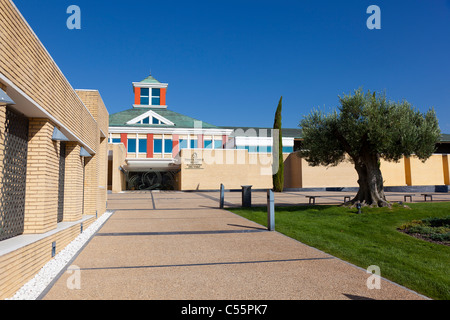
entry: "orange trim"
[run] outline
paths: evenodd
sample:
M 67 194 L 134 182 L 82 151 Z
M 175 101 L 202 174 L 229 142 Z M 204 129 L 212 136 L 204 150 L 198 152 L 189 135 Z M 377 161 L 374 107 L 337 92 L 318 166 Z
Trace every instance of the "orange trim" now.
M 172 138 L 172 155 L 174 159 L 178 154 L 179 152 L 179 136 L 177 135 L 173 135 Z
M 135 103 L 136 105 L 140 105 L 140 98 L 141 92 L 141 88 L 137 87 L 134 88 L 135 98 Z
M 166 105 L 166 94 L 167 88 L 161 88 L 160 95 L 160 105 Z
M 127 133 L 122 133 L 120 134 L 121 140 L 121 141 L 124 145 L 125 146 L 125 150 L 127 150 Z
M 147 158 L 153 158 L 153 151 L 154 145 L 153 143 L 154 139 L 154 135 L 152 134 L 147 134 Z

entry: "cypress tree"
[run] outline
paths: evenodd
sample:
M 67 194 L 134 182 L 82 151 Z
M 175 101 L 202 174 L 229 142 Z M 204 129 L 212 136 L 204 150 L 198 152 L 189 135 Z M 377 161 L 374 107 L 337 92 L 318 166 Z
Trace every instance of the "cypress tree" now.
M 277 155 L 278 157 L 278 168 L 277 172 L 273 176 L 273 190 L 276 192 L 282 192 L 284 185 L 284 167 L 283 156 L 282 133 L 282 118 L 281 114 L 282 110 L 282 97 L 281 97 L 276 111 L 273 129 L 275 130 L 279 130 L 278 141 L 278 156 L 275 151 L 276 144 L 274 140 L 273 146 L 273 150 L 274 162 Z

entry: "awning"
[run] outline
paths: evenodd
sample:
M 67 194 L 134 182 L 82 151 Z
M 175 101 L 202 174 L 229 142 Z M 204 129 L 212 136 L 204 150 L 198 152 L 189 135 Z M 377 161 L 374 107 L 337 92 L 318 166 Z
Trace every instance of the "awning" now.
M 0 105 L 14 105 L 15 103 L 1 88 L 0 91 Z
M 52 138 L 53 141 L 69 141 L 69 140 L 60 130 L 55 127 L 54 130 Z
M 82 146 L 80 149 L 80 156 L 85 157 L 92 157 Z

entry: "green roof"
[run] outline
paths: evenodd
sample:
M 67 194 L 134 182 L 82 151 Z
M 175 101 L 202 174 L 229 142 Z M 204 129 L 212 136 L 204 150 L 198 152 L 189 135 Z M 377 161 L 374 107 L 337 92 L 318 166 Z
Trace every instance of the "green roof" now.
M 161 83 L 161 82 L 157 80 L 153 77 L 151 75 L 149 76 L 140 82 L 141 83 L 155 83 L 153 84 Z
M 127 110 L 110 115 L 109 119 L 110 119 L 109 123 L 111 127 L 118 126 L 141 127 L 153 127 L 170 128 L 175 126 L 168 125 L 142 124 L 127 124 L 127 122 L 151 110 L 166 119 L 174 123 L 176 127 L 181 128 L 195 128 L 194 124 L 196 121 L 200 121 L 202 128 L 219 128 L 213 125 L 173 111 L 167 109 L 159 108 L 133 108 Z

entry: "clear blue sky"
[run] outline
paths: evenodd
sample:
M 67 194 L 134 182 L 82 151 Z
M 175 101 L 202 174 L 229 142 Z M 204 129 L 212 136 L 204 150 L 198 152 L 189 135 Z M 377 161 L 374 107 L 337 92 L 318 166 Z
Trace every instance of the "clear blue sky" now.
M 443 132 L 450 133 L 450 0 L 354 0 L 350 1 L 323 0 L 293 1 L 239 0 L 180 1 L 174 0 L 155 1 L 79 0 L 14 0 L 17 6 L 75 89 L 99 89 L 110 114 L 131 108 L 133 101 L 132 82 L 144 79 L 152 69 L 152 75 L 160 81 L 169 83 L 167 102 L 170 109 L 219 126 L 272 126 L 274 114 L 279 98 L 283 95 L 283 127 L 295 128 L 303 116 L 316 106 L 328 110 L 337 106 L 338 96 L 361 87 L 365 90 L 385 91 L 391 100 L 406 99 L 423 112 L 433 106 L 437 112 Z M 374 4 L 381 8 L 381 30 L 370 30 L 366 27 L 367 7 Z M 81 8 L 81 30 L 67 30 L 67 7 L 74 4 Z

